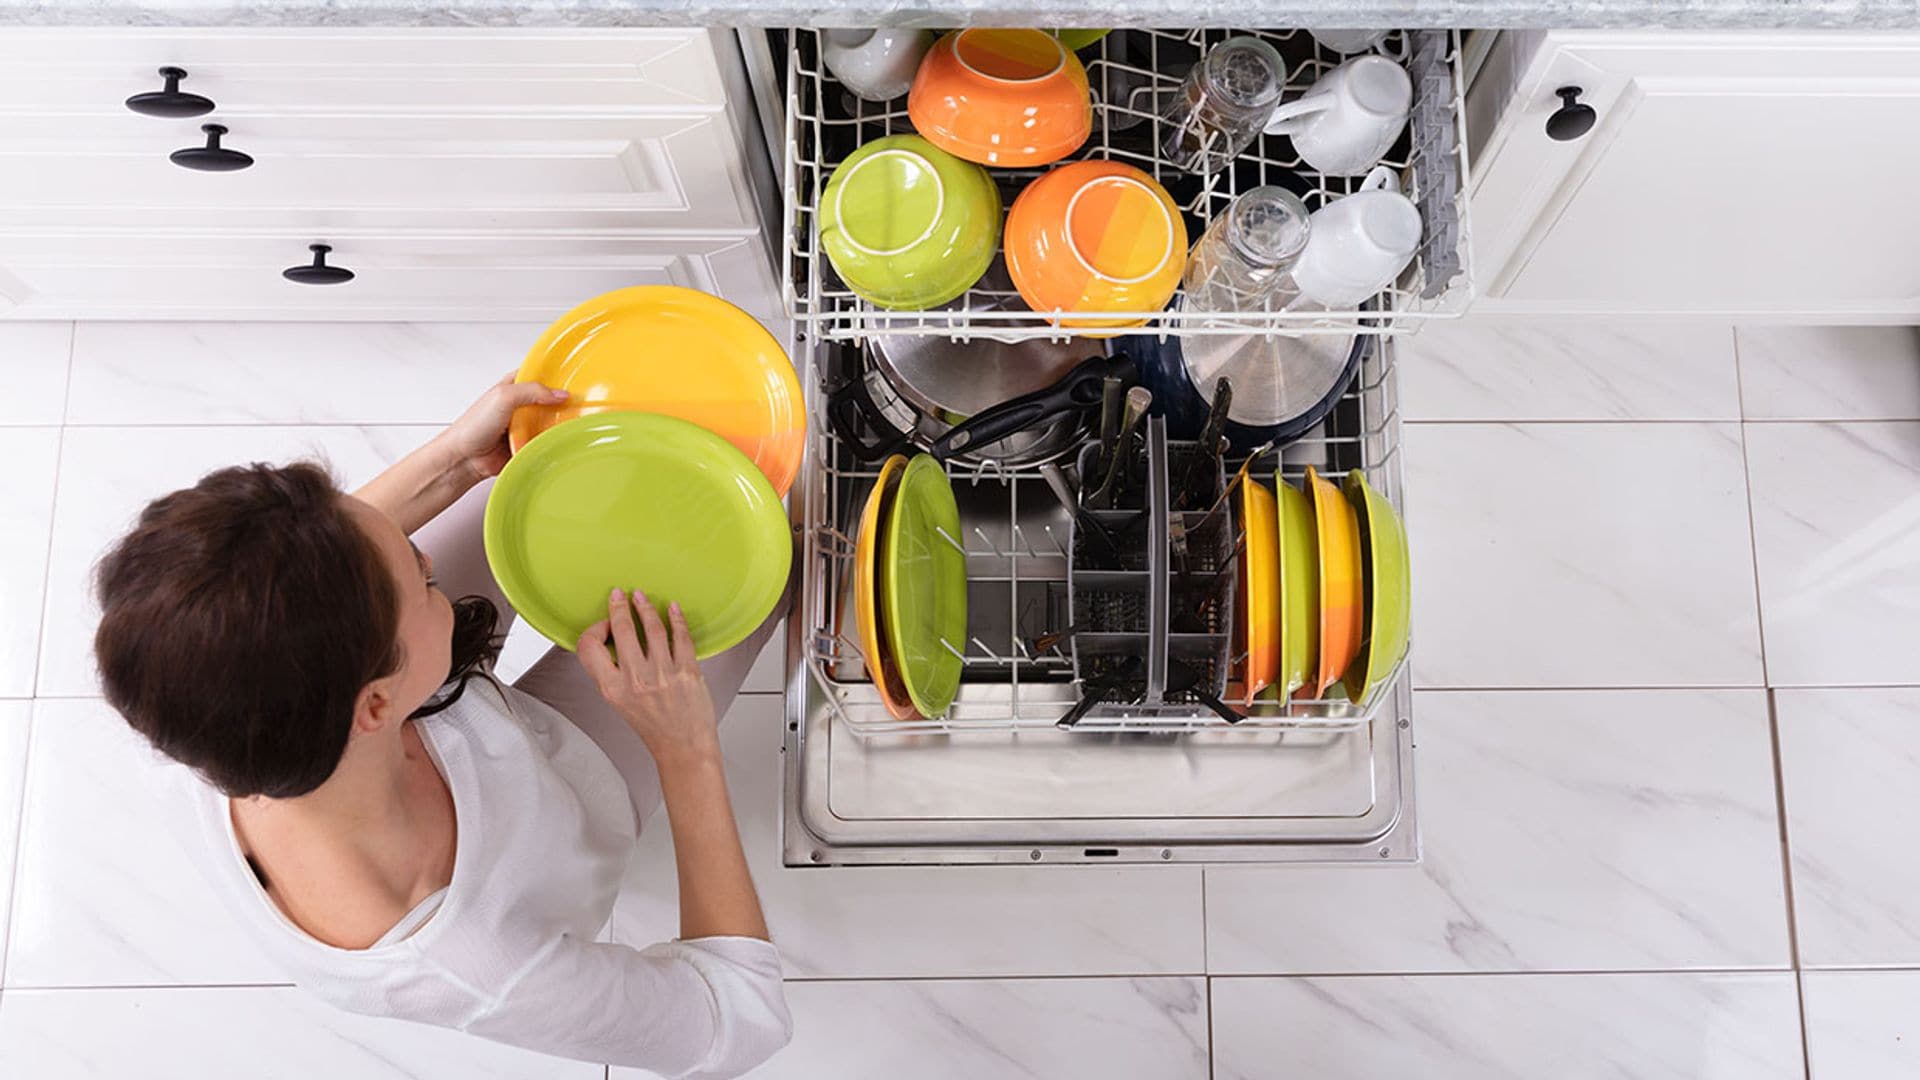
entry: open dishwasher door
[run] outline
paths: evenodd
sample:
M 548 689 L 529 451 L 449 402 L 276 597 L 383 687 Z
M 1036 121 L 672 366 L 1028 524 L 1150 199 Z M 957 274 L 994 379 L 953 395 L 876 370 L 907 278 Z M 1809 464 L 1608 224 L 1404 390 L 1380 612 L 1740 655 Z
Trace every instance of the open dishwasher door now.
M 939 335 L 960 341 L 1058 339 L 1066 333 L 989 279 L 946 308 L 928 312 L 878 309 L 852 293 L 820 255 L 818 199 L 835 165 L 872 138 L 912 130 L 904 98 L 879 104 L 854 98 L 825 70 L 815 30 L 754 32 L 749 64 L 782 190 L 782 277 L 809 409 L 809 450 L 791 501 L 801 550 L 788 665 L 783 852 L 788 866 L 869 864 L 1412 861 L 1420 854 L 1413 786 L 1414 716 L 1405 662 L 1360 705 L 1338 700 L 1251 706 L 1249 719 L 1230 726 L 1204 710 L 1142 715 L 1102 707 L 1070 732 L 1054 725 L 1081 698 L 1072 663 L 1066 513 L 1036 466 L 950 463 L 968 581 L 967 642 L 948 644 L 962 659 L 962 683 L 951 709 L 939 718 L 896 720 L 867 672 L 850 606 L 855 524 L 880 469 L 828 420 L 829 405 L 853 381 L 886 379 L 872 364 L 872 342 L 890 335 Z M 1257 481 L 1299 485 L 1308 466 L 1335 478 L 1356 469 L 1397 508 L 1403 508 L 1393 337 L 1429 318 L 1458 315 L 1471 299 L 1458 36 L 1417 30 L 1403 44 L 1417 93 L 1410 127 L 1385 159 L 1423 215 L 1421 248 L 1401 279 L 1353 311 L 1154 314 L 1142 333 L 1179 337 L 1335 334 L 1368 341 L 1351 383 L 1322 424 L 1252 467 Z M 1278 135 L 1261 140 L 1217 177 L 1185 177 L 1159 158 L 1156 110 L 1192 62 L 1231 33 L 1221 30 L 1117 31 L 1081 54 L 1094 87 L 1094 137 L 1076 155 L 1134 163 L 1169 188 L 1195 236 L 1241 192 L 1261 183 L 1288 183 L 1315 208 L 1355 190 L 1360 181 L 1308 172 Z M 1306 80 L 1341 62 L 1301 31 L 1260 32 Z M 994 170 L 1006 203 L 1043 170 Z
M 1080 696 L 1058 633 L 1068 625 L 1067 514 L 1035 469 L 951 466 L 968 572 L 968 631 L 962 684 L 952 709 L 936 720 L 894 719 L 865 670 L 849 608 L 855 546 L 850 533 L 879 470 L 859 460 L 823 416 L 829 357 L 857 355 L 859 347 L 802 339 L 810 412 L 810 452 L 793 496 L 801 534 L 801 589 L 794 613 L 785 741 L 784 859 L 790 865 L 1080 862 L 1414 860 L 1419 854 L 1413 797 L 1411 696 L 1405 664 L 1364 710 L 1307 703 L 1229 726 L 1198 708 L 1186 718 L 1100 710 L 1069 732 L 1054 727 Z M 1361 469 L 1397 505 L 1400 489 L 1390 344 L 1383 339 L 1363 360 L 1359 377 L 1326 426 L 1253 474 L 1269 482 L 1297 478 L 1306 465 Z

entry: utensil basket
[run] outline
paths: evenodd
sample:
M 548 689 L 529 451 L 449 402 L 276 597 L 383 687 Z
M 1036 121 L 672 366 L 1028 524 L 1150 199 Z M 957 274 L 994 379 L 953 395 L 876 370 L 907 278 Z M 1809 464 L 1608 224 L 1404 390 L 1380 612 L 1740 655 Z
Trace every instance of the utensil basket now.
M 1090 716 L 1149 716 L 1170 708 L 1187 715 L 1199 697 L 1190 689 L 1169 693 L 1170 670 L 1199 669 L 1199 686 L 1216 698 L 1224 692 L 1230 657 L 1236 567 L 1231 514 L 1221 498 L 1225 474 L 1217 457 L 1203 475 L 1207 486 L 1194 492 L 1199 509 L 1174 511 L 1173 477 L 1186 480 L 1193 456 L 1203 452 L 1197 443 L 1167 440 L 1164 419 L 1149 418 L 1144 449 L 1111 507 L 1086 507 L 1085 496 L 1098 487 L 1103 464 L 1097 442 L 1082 448 L 1078 461 L 1083 507 L 1117 540 L 1117 554 L 1084 533 L 1075 519 L 1069 526 L 1068 587 L 1072 617 L 1070 634 L 1074 676 L 1084 684 L 1139 656 L 1145 663 L 1143 691 L 1127 700 L 1096 706 Z M 1115 453 L 1131 456 L 1124 441 Z

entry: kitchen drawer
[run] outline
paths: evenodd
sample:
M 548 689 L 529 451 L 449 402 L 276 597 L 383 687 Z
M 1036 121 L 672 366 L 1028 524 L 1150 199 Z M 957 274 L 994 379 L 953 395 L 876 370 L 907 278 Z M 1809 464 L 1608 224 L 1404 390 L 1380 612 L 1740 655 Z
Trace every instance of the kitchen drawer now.
M 169 151 L 203 142 L 197 121 L 160 121 L 124 111 L 101 117 L 0 116 L 0 232 L 50 223 L 123 228 L 208 226 L 413 227 L 559 228 L 598 231 L 634 229 L 759 232 L 740 136 L 724 114 L 573 117 L 260 115 L 215 114 L 230 130 L 222 145 L 253 155 L 256 164 L 233 173 L 202 173 L 169 161 Z
M 149 236 L 49 234 L 9 239 L 0 248 L 0 314 L 23 318 L 455 320 L 538 321 L 551 319 L 592 295 L 633 284 L 677 284 L 723 296 L 765 321 L 778 319 L 777 291 L 763 245 L 756 237 L 666 238 L 527 236 L 466 237 L 280 234 Z M 319 239 L 334 244 L 330 262 L 354 270 L 357 278 L 342 285 L 302 286 L 281 278 L 282 268 L 308 261 L 307 244 Z
M 94 115 L 123 111 L 126 96 L 161 86 L 156 68 L 172 64 L 190 72 L 181 88 L 213 98 L 220 111 L 340 112 L 429 111 L 442 114 L 503 112 L 529 114 L 569 111 L 718 111 L 727 103 L 718 50 L 735 48 L 727 32 L 690 29 L 493 30 L 484 28 L 382 29 L 11 28 L 0 39 L 0 114 Z

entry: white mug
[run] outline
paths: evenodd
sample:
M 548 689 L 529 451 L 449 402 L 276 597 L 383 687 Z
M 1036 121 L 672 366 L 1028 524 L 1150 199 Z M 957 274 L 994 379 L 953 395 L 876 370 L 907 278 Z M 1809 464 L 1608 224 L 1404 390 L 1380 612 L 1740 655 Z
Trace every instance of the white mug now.
M 1334 52 L 1344 55 L 1363 53 L 1376 50 L 1395 59 L 1403 60 L 1407 58 L 1404 35 L 1398 55 L 1389 54 L 1388 50 L 1380 48 L 1391 31 L 1386 29 L 1314 29 L 1308 31 L 1318 44 Z
M 1374 168 L 1354 193 L 1332 201 L 1310 215 L 1309 240 L 1292 270 L 1293 284 L 1302 299 L 1337 309 L 1351 309 L 1393 283 L 1413 258 L 1422 236 L 1422 221 L 1416 205 L 1400 191 L 1397 175 L 1387 166 Z
M 922 60 L 933 44 L 934 36 L 931 31 L 904 29 L 840 29 L 822 31 L 821 53 L 825 66 L 856 97 L 875 102 L 890 101 L 907 93 Z
M 1412 99 L 1412 82 L 1403 67 L 1383 57 L 1370 55 L 1349 60 L 1321 76 L 1303 97 L 1278 105 L 1264 129 L 1269 134 L 1287 134 L 1305 163 L 1327 175 L 1359 176 L 1378 163 L 1395 141 L 1407 122 Z

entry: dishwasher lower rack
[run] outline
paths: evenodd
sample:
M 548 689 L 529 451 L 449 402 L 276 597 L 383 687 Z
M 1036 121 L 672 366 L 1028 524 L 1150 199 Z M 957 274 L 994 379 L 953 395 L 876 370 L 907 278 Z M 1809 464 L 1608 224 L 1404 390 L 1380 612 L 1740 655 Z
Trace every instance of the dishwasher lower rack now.
M 818 204 L 832 171 L 859 146 L 883 136 L 913 131 L 904 96 L 882 104 L 861 100 L 847 92 L 821 63 L 819 30 L 785 31 L 783 288 L 789 315 L 811 335 L 829 340 L 854 340 L 877 335 L 934 333 L 1005 340 L 1067 337 L 1049 314 L 1032 312 L 1005 286 L 976 285 L 954 303 L 931 311 L 883 310 L 858 297 L 835 275 L 819 244 Z M 1460 316 L 1472 302 L 1462 47 L 1457 31 L 1396 30 L 1385 44 L 1401 51 L 1415 89 L 1408 127 L 1384 158 L 1420 211 L 1425 227 L 1415 258 L 1397 281 L 1364 306 L 1333 311 L 1186 312 L 1180 303 L 1152 317 L 1144 331 L 1188 336 L 1255 332 L 1381 334 L 1414 329 L 1428 318 Z M 1313 210 L 1358 189 L 1363 178 L 1323 174 L 1302 162 L 1285 136 L 1261 136 L 1226 169 L 1203 176 L 1187 174 L 1163 159 L 1160 106 L 1176 97 L 1184 71 L 1214 46 L 1235 35 L 1254 34 L 1273 46 L 1286 63 L 1289 100 L 1348 58 L 1320 45 L 1305 30 L 1119 29 L 1080 52 L 1092 90 L 1094 118 L 1091 137 L 1067 160 L 1108 159 L 1139 167 L 1165 186 L 1181 208 L 1192 240 L 1241 193 L 1269 183 L 1290 188 Z M 993 169 L 1006 204 L 1045 169 Z M 1139 317 L 1137 312 L 1075 314 L 1088 319 Z
M 878 473 L 877 465 L 860 462 L 822 415 L 828 394 L 820 382 L 830 368 L 824 351 L 856 349 L 847 343 L 812 341 L 808 385 L 811 445 L 796 493 L 805 583 L 796 617 L 805 628 L 799 666 L 837 722 L 855 737 L 1050 730 L 1080 699 L 1067 634 L 1073 617 L 1069 580 L 1070 519 L 1036 468 L 949 465 L 964 535 L 947 538 L 965 553 L 968 582 L 967 640 L 948 644 L 962 659 L 961 687 L 947 715 L 900 720 L 889 714 L 867 669 L 851 609 L 854 523 Z M 1320 428 L 1280 451 L 1257 456 L 1248 475 L 1259 482 L 1301 484 L 1308 466 L 1335 477 L 1355 468 L 1404 515 L 1399 449 L 1400 429 L 1393 338 L 1374 338 L 1364 353 L 1355 382 Z M 1327 733 L 1363 728 L 1392 707 L 1393 687 L 1405 677 L 1406 661 L 1362 704 L 1340 698 L 1276 700 L 1227 699 L 1248 714 L 1235 728 Z M 1228 726 L 1202 705 L 1101 704 L 1072 729 L 1078 735 L 1123 732 L 1196 732 Z

